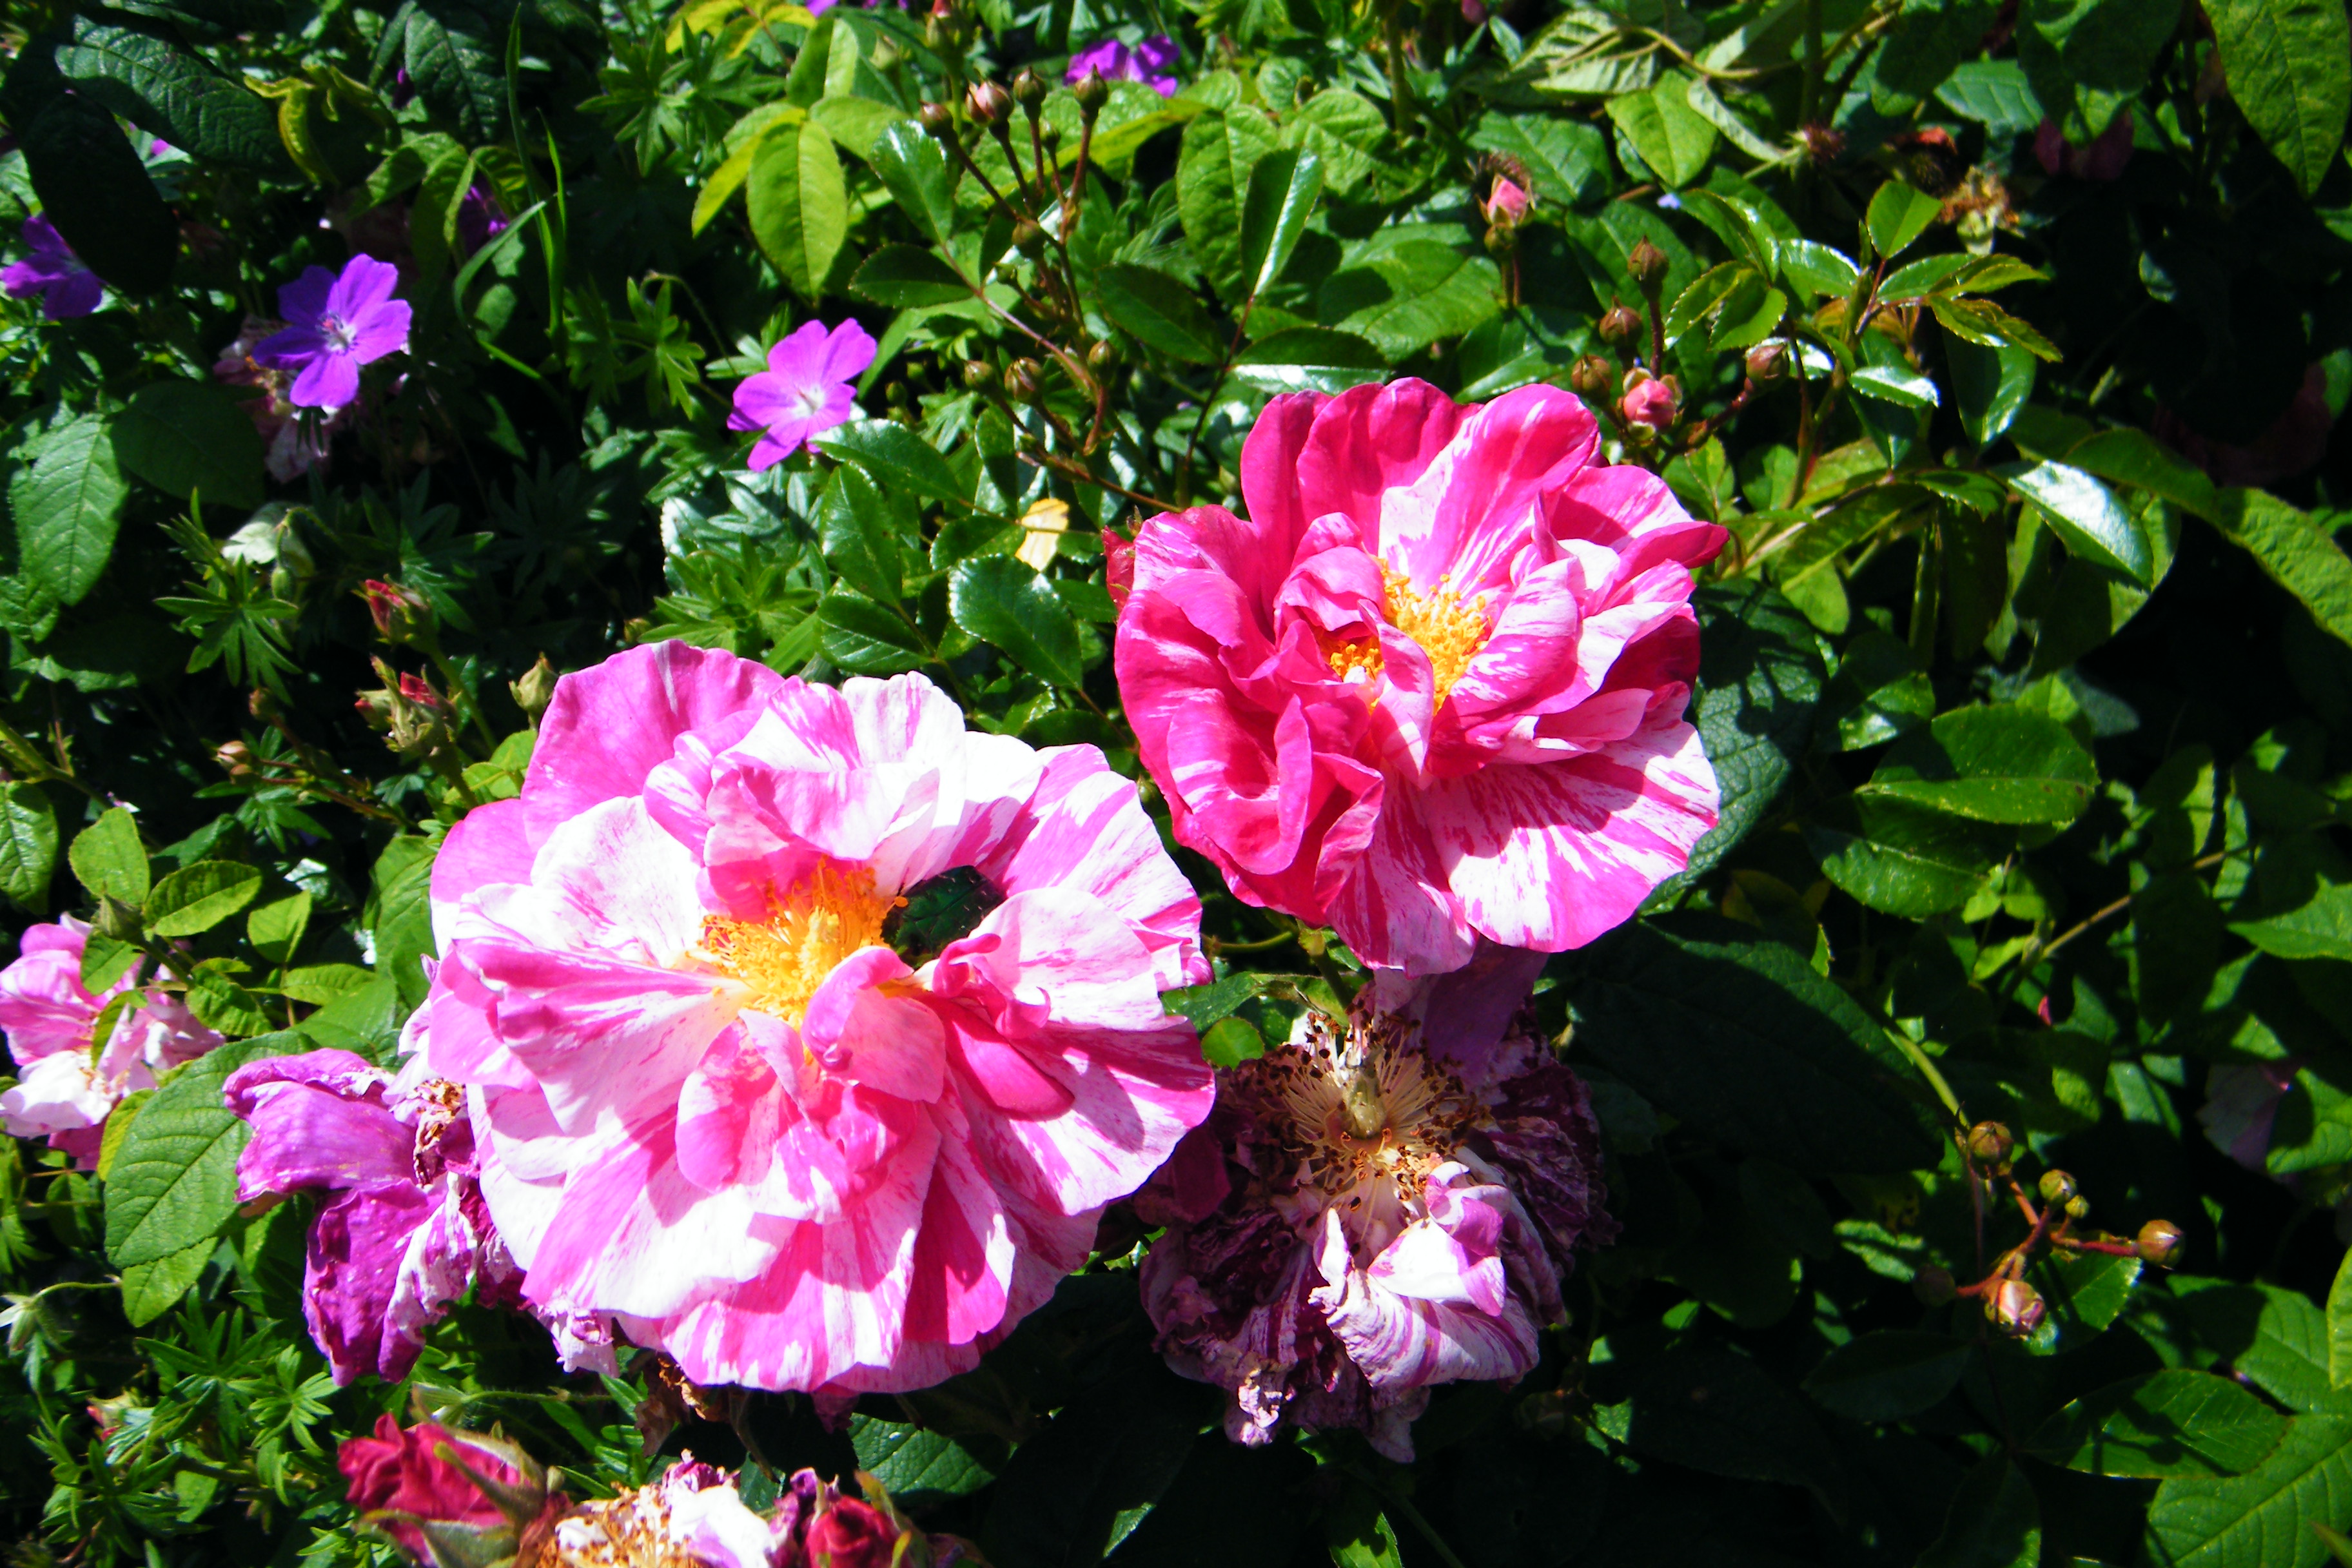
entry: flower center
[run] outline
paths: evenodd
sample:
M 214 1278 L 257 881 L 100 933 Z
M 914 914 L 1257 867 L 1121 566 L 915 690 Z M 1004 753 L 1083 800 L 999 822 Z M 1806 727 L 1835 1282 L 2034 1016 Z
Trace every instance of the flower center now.
M 320 317 L 318 328 L 329 352 L 340 354 L 350 352 L 355 334 L 353 327 L 338 316 L 328 314 Z
M 1457 1077 L 1427 1059 L 1409 1023 L 1383 1015 L 1336 1035 L 1319 1016 L 1311 1021 L 1306 1043 L 1276 1047 L 1236 1074 L 1285 1123 L 1286 1139 L 1303 1158 L 1310 1182 L 1335 1199 L 1374 1184 L 1391 1184 L 1396 1199 L 1419 1201 L 1427 1173 L 1452 1159 L 1462 1133 L 1486 1114 Z
M 705 916 L 698 955 L 751 989 L 751 1007 L 800 1026 L 810 999 L 835 966 L 865 947 L 880 944 L 885 920 L 902 900 L 877 891 L 870 869 L 824 861 L 781 900 L 770 894 L 771 912 L 766 921 L 749 921 L 715 914 Z
M 1465 602 L 1450 585 L 1450 574 L 1442 578 L 1434 595 L 1417 594 L 1407 579 L 1383 561 L 1383 616 L 1387 623 L 1413 640 L 1429 658 L 1433 669 L 1434 700 L 1441 704 L 1485 644 L 1493 628 L 1486 609 L 1488 596 L 1483 593 Z M 1382 672 L 1384 663 L 1377 637 L 1346 639 L 1318 631 L 1318 643 L 1335 675 L 1347 681 L 1360 672 L 1369 683 Z

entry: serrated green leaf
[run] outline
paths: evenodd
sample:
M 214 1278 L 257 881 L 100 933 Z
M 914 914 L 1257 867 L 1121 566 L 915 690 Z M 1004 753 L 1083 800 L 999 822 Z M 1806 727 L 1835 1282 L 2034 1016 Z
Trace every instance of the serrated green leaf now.
M 313 900 L 308 890 L 299 890 L 291 896 L 255 909 L 247 917 L 247 940 L 256 951 L 269 963 L 281 965 L 289 962 L 299 946 L 309 924 Z
M 2011 490 L 2036 506 L 2073 552 L 2096 565 L 2118 572 L 2147 587 L 2154 584 L 2154 555 L 2141 523 L 2120 505 L 2104 485 L 2081 469 L 2063 463 L 2044 462 L 2007 477 Z
M 973 637 L 1001 648 L 1014 667 L 1068 689 L 1083 683 L 1082 647 L 1076 623 L 1045 580 L 1024 563 L 1009 556 L 987 555 L 957 565 L 950 584 L 950 613 L 955 623 Z
M 847 423 L 814 438 L 813 444 L 828 456 L 863 468 L 884 490 L 971 508 L 971 487 L 959 480 L 944 458 L 919 436 L 892 420 L 859 420 Z
M 2352 1494 L 2352 1395 L 2336 1394 L 2323 1408 L 2296 1417 L 2277 1449 L 2257 1468 L 2242 1476 L 2214 1479 L 2177 1477 L 2163 1481 L 2147 1510 L 2150 1541 L 2170 1568 L 2317 1568 L 2330 1557 L 2328 1545 L 2311 1527 L 2342 1519 L 2344 1500 Z
M 2352 105 L 2352 30 L 2344 7 L 2326 0 L 2207 0 L 2204 10 L 2210 23 L 2231 99 L 2240 107 L 2251 127 L 2286 168 L 2306 196 L 2315 193 L 2334 163 Z
M 1714 151 L 1717 134 L 1716 126 L 1689 104 L 1689 77 L 1670 72 L 1646 91 L 1622 94 L 1607 100 L 1608 116 L 1662 184 L 1676 190 L 1687 185 L 1703 173 Z
M 1227 110 L 1201 114 L 1184 126 L 1176 174 L 1177 203 L 1186 237 L 1196 258 L 1222 291 L 1242 280 L 1243 208 L 1255 166 L 1280 147 L 1280 137 L 1270 117 L 1254 106 L 1236 104 Z
M 2065 823 L 2081 814 L 2099 783 L 2096 763 L 2062 723 L 2014 705 L 1995 704 L 1952 710 L 1897 742 L 1869 782 L 1856 789 L 1855 795 L 1904 802 L 1980 822 L 2010 824 Z
M 1943 1532 L 1918 1559 L 1918 1568 L 2035 1568 L 2041 1558 L 2041 1531 L 2038 1504 L 2032 1486 L 2007 1457 L 1998 1454 L 1982 1461 L 1964 1478 L 1951 1502 Z
M 761 142 L 747 184 L 747 201 L 751 229 L 761 251 L 801 297 L 814 301 L 820 295 L 847 235 L 848 219 L 846 189 L 837 153 L 829 135 L 814 121 L 780 127 Z
M 121 1276 L 123 1314 L 132 1327 L 148 1324 L 167 1311 L 197 1282 L 219 1246 L 216 1238 L 208 1237 L 168 1256 L 124 1267 Z
M 2236 1383 L 2200 1371 L 2180 1367 L 2123 1381 L 2072 1402 L 2043 1423 L 2021 1449 L 2032 1457 L 2089 1474 L 2129 1477 L 2232 1476 L 2255 1468 L 2276 1449 L 2286 1434 L 2288 1420 Z
M 110 558 L 127 488 L 121 475 L 114 437 L 106 421 L 87 414 L 47 432 L 31 447 L 32 462 L 16 472 L 8 492 L 22 575 L 47 600 L 64 605 L 77 604 L 94 587 Z
M 932 252 L 904 244 L 883 247 L 860 266 L 849 283 L 852 291 L 877 303 L 899 309 L 920 309 L 952 304 L 972 298 L 973 289 L 950 264 Z
M 118 1268 L 157 1261 L 214 1238 L 236 1209 L 236 1161 L 250 1135 L 246 1124 L 223 1105 L 222 1086 L 231 1072 L 248 1062 L 304 1048 L 300 1036 L 285 1032 L 218 1047 L 166 1081 L 145 1105 L 122 1144 L 105 1194 L 106 1253 Z
M 71 41 L 56 52 L 57 70 L 80 91 L 144 130 L 196 157 L 256 173 L 290 175 L 294 172 L 278 136 L 275 113 L 269 102 L 238 81 L 215 70 L 202 58 L 153 33 L 78 16 L 72 20 Z
M 1322 164 L 1312 152 L 1283 148 L 1266 155 L 1252 169 L 1242 215 L 1239 268 L 1246 298 L 1255 298 L 1275 283 L 1285 270 L 1322 192 Z
M 1916 241 L 1941 212 L 1941 201 L 1900 180 L 1890 180 L 1882 184 L 1870 202 L 1864 223 L 1872 245 L 1880 258 L 1892 259 Z
M 154 887 L 143 910 L 151 936 L 174 938 L 195 935 L 208 930 L 244 909 L 258 894 L 263 874 L 255 867 L 223 861 L 204 861 L 167 875 Z
M 213 387 L 188 381 L 165 381 L 142 387 L 110 425 L 115 449 L 123 468 L 172 495 L 237 507 L 257 506 L 263 496 L 263 446 L 250 418 L 230 399 Z
M 919 633 L 895 607 L 838 587 L 828 593 L 819 605 L 822 647 L 827 659 L 852 674 L 881 676 L 911 670 L 929 661 L 930 657 Z
M 1371 343 L 1352 334 L 1318 327 L 1297 327 L 1273 333 L 1249 345 L 1236 359 L 1231 374 L 1236 379 L 1273 394 L 1304 391 L 1336 393 L 1355 385 L 1385 379 L 1387 363 Z
M 21 781 L 0 784 L 0 895 L 37 916 L 47 912 L 48 889 L 54 872 L 58 850 L 58 829 L 51 803 L 38 785 Z
M 846 464 L 835 471 L 818 500 L 816 519 L 826 560 L 843 580 L 875 600 L 896 603 L 902 595 L 906 550 L 921 545 L 912 508 L 899 506 L 860 468 Z
M 113 806 L 73 839 L 68 857 L 78 879 L 96 898 L 112 897 L 135 909 L 143 904 L 151 888 L 150 867 L 133 815 L 124 807 Z
M 299 966 L 287 971 L 279 983 L 282 994 L 292 1000 L 308 1005 L 324 1006 L 368 987 L 378 979 L 374 973 L 362 966 L 341 963 Z M 306 1029 L 312 1020 L 305 1020 Z
M 1119 264 L 1102 268 L 1091 281 L 1106 317 L 1148 348 L 1184 363 L 1209 363 L 1218 360 L 1226 343 L 1192 290 L 1169 275 L 1143 266 Z
M 956 230 L 956 213 L 946 154 L 938 142 L 912 122 L 902 121 L 885 130 L 877 139 L 870 155 L 870 164 L 888 190 L 898 210 L 908 217 L 933 243 L 945 243 Z
M 1831 883 L 1870 908 L 1908 919 L 1925 919 L 1962 906 L 1991 864 L 1995 851 L 1983 828 L 1943 812 L 1897 800 L 1856 795 L 1824 803 L 1807 814 L 1802 825 L 1804 841 Z
M 181 242 L 178 223 L 112 115 L 93 100 L 79 94 L 59 92 L 16 129 L 30 181 L 44 212 L 76 255 L 111 288 L 134 295 L 151 294 L 167 286 Z
M 429 890 L 436 845 L 419 837 L 402 836 L 388 842 L 373 868 L 371 892 L 366 916 L 375 942 L 375 969 L 392 977 L 402 1000 L 413 1007 L 424 999 L 427 984 L 421 960 L 436 952 L 430 915 Z

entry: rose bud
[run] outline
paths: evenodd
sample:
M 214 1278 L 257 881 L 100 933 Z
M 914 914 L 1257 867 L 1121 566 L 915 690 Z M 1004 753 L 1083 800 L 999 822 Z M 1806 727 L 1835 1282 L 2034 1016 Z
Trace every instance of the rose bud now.
M 2021 1338 L 2031 1336 L 2046 1316 L 2046 1305 L 2037 1291 L 2022 1279 L 2006 1279 L 1997 1282 L 1985 1300 L 1985 1315 L 1996 1329 L 2006 1335 Z
M 2185 1245 L 2185 1237 L 2178 1227 L 2167 1220 L 2155 1219 L 2147 1223 L 2138 1233 L 2137 1242 L 2138 1252 L 2143 1260 L 2160 1268 L 2172 1268 Z

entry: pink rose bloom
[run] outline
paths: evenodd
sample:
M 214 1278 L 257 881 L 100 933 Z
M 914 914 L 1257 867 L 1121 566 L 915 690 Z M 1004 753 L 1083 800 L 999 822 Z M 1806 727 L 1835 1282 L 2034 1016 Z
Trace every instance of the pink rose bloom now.
M 1699 658 L 1690 571 L 1719 550 L 1725 531 L 1691 519 L 1659 479 L 1635 468 L 1595 466 L 1596 422 L 1576 397 L 1549 386 L 1521 388 L 1486 405 L 1458 405 L 1424 382 L 1276 398 L 1247 437 L 1241 464 L 1247 522 L 1213 505 L 1152 518 L 1139 531 L 1117 636 L 1117 674 L 1144 762 L 1168 798 L 1177 837 L 1213 859 L 1243 900 L 1331 925 L 1366 963 L 1426 973 L 1465 964 L 1477 937 L 1549 952 L 1582 944 L 1625 920 L 1717 819 L 1717 783 L 1685 710 Z
M 1677 405 L 1672 387 L 1663 380 L 1651 378 L 1642 380 L 1625 392 L 1620 405 L 1620 414 L 1629 425 L 1642 426 L 1662 433 L 1671 428 L 1677 417 Z
M 857 413 L 852 383 L 872 364 L 878 345 L 854 319 L 828 331 L 820 321 L 809 321 L 770 348 L 766 370 L 747 377 L 735 390 L 728 428 L 740 432 L 765 430 L 750 455 L 749 468 L 761 472 L 792 455 L 810 439 L 841 425 Z
M 1609 1240 L 1617 1228 L 1604 1213 L 1598 1131 L 1586 1092 L 1520 1012 L 1543 955 L 1487 946 L 1465 971 L 1412 982 L 1388 971 L 1364 990 L 1343 1033 L 1310 1013 L 1301 1038 L 1224 1075 L 1207 1133 L 1225 1158 L 1224 1180 L 1210 1186 L 1178 1173 L 1153 1184 L 1147 1219 L 1169 1226 L 1142 1268 L 1144 1303 L 1176 1372 L 1227 1389 L 1226 1434 L 1249 1446 L 1267 1445 L 1286 1423 L 1360 1428 L 1378 1451 L 1402 1463 L 1413 1458 L 1410 1429 L 1436 1384 L 1518 1380 L 1537 1365 L 1539 1328 L 1564 1319 L 1560 1290 L 1576 1247 Z
M 223 1037 L 199 1023 L 177 995 L 152 990 L 121 1014 L 103 1047 L 93 1056 L 93 1030 L 108 1004 L 138 983 L 136 968 L 95 996 L 80 982 L 81 966 L 89 924 L 70 915 L 55 923 L 32 925 L 21 936 L 19 958 L 0 971 L 0 1021 L 19 1081 L 0 1095 L 0 1127 L 17 1138 L 47 1135 L 52 1147 L 67 1151 L 83 1169 L 95 1169 L 108 1117 L 125 1094 L 156 1087 L 158 1071 L 193 1060 L 223 1043 Z
M 1100 1209 L 1136 1189 L 1209 1108 L 1213 1091 L 1191 1025 L 1163 1013 L 1159 992 L 1210 977 L 1198 946 L 1199 905 L 1125 781 L 1091 745 L 1034 751 L 1013 738 L 966 731 L 957 706 L 919 676 L 813 687 L 731 655 L 665 640 L 559 681 L 520 796 L 478 809 L 449 833 L 435 867 L 431 902 L 442 961 L 408 1037 L 430 1071 L 470 1087 L 485 1194 L 533 1303 L 562 1312 L 614 1313 L 633 1342 L 666 1349 L 695 1382 L 848 1394 L 923 1387 L 967 1368 L 1087 1256 Z

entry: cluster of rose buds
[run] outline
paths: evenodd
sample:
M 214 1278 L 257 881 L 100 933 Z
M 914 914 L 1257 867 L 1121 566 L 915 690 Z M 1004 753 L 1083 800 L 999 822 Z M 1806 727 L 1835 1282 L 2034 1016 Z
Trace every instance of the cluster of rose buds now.
M 1647 320 L 1618 300 L 1596 325 L 1597 333 L 1615 356 L 1586 355 L 1570 369 L 1570 386 L 1612 416 L 1623 438 L 1643 447 L 1671 442 L 1682 418 L 1683 392 L 1677 377 L 1663 373 L 1665 353 L 1664 286 L 1669 260 L 1658 247 L 1644 237 L 1628 255 L 1628 270 L 1647 308 Z
M 2045 1171 L 2035 1184 L 2039 1208 L 2013 1171 L 2014 1140 L 2004 1124 L 1989 1121 L 1977 1123 L 1958 1138 L 1974 1192 L 1980 1200 L 1989 1188 L 2005 1185 L 2030 1227 L 2024 1239 L 2000 1255 L 1984 1278 L 1964 1287 L 1939 1266 L 1923 1269 L 1914 1281 L 1916 1292 L 1930 1306 L 1965 1297 L 1979 1300 L 1988 1321 L 2002 1334 L 2021 1338 L 2032 1335 L 2047 1316 L 2046 1301 L 2022 1276 L 2033 1254 L 2043 1246 L 2059 1254 L 2094 1253 L 2137 1258 L 2158 1268 L 2172 1268 L 2186 1243 L 2182 1232 L 2168 1220 L 2150 1219 L 2131 1240 L 2076 1227 L 2091 1212 L 2072 1174 L 2055 1168 Z
M 362 1522 L 389 1536 L 419 1568 L 941 1568 L 976 1556 L 960 1538 L 919 1532 L 905 1521 L 878 1483 L 860 1473 L 864 1500 L 845 1495 L 805 1468 L 792 1477 L 767 1510 L 754 1510 L 741 1496 L 740 1479 L 685 1455 L 656 1482 L 601 1500 L 576 1502 L 555 1487 L 561 1477 L 499 1436 L 446 1430 L 429 1422 L 404 1429 L 386 1414 L 373 1436 L 346 1439 L 337 1459 Z

